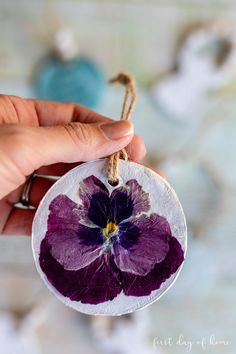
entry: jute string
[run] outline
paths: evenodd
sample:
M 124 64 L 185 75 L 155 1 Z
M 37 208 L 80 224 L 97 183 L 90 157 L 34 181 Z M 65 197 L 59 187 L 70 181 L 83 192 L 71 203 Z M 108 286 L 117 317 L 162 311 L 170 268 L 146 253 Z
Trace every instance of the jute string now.
M 123 104 L 121 114 L 120 120 L 130 120 L 136 101 L 136 87 L 135 80 L 128 74 L 123 72 L 114 77 L 108 82 L 112 83 L 119 83 L 125 86 L 125 95 Z M 123 149 L 113 154 L 109 157 L 108 168 L 108 181 L 111 185 L 116 186 L 119 182 L 119 159 L 128 160 L 128 156 L 126 151 L 127 150 Z

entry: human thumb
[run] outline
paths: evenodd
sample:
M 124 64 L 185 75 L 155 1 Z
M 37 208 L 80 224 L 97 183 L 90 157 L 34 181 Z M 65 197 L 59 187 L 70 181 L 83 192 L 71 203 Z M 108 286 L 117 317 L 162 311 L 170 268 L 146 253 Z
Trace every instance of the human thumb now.
M 66 125 L 39 127 L 16 125 L 12 125 L 4 126 L 9 130 L 13 129 L 13 135 L 8 130 L 8 135 L 10 142 L 8 149 L 7 144 L 1 145 L 8 150 L 4 152 L 11 155 L 11 159 L 19 166 L 23 169 L 22 171 L 26 176 L 41 166 L 61 162 L 70 162 L 87 161 L 107 156 L 127 146 L 133 137 L 133 127 L 131 123 L 127 121 L 113 121 L 106 123 L 101 123 L 85 124 L 72 122 Z

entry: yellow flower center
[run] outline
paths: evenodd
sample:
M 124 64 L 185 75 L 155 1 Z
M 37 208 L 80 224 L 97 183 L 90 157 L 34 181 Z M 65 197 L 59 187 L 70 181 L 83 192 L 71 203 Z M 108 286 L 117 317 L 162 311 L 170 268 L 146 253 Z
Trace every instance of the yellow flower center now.
M 102 231 L 105 238 L 108 239 L 112 236 L 112 234 L 116 233 L 118 230 L 118 225 L 116 225 L 116 224 L 112 222 L 108 222 L 106 226 Z

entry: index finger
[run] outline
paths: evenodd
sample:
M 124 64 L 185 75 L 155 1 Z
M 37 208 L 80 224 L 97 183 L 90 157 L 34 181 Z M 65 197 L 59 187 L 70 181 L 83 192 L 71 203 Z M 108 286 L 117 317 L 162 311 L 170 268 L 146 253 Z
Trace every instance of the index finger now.
M 43 100 L 27 99 L 28 102 L 36 112 L 38 119 L 40 125 L 44 126 L 48 126 L 66 124 L 70 122 L 93 123 L 105 122 L 112 121 L 112 119 L 104 116 L 82 105 L 77 103 L 65 102 L 60 102 Z

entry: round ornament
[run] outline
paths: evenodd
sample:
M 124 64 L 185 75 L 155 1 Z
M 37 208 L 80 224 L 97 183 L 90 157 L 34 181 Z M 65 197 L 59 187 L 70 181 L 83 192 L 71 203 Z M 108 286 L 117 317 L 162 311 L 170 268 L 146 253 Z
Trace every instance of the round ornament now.
M 101 100 L 101 93 L 105 90 L 106 84 L 103 73 L 97 64 L 89 58 L 83 57 L 73 58 L 75 59 L 65 62 L 55 56 L 51 56 L 42 63 L 35 78 L 35 89 L 37 97 L 41 99 L 60 101 L 70 101 L 77 102 L 91 108 L 96 108 Z
M 37 270 L 48 288 L 65 304 L 81 312 L 89 314 L 119 315 L 132 312 L 150 304 L 162 296 L 175 280 L 182 266 L 186 251 L 187 235 L 185 218 L 182 208 L 174 191 L 164 179 L 150 169 L 136 163 L 119 160 L 119 180 L 117 185 L 113 186 L 108 181 L 107 174 L 109 159 L 99 159 L 76 167 L 57 181 L 42 200 L 37 210 L 33 224 L 32 247 Z
M 106 87 L 106 81 L 103 71 L 97 63 L 97 62 L 86 56 L 78 55 L 77 44 L 72 32 L 63 27 L 56 31 L 52 39 L 53 39 L 51 53 L 39 64 L 34 77 L 34 83 L 36 96 L 41 99 L 66 102 L 76 102 L 85 105 L 90 108 L 94 109 L 98 107 L 102 100 Z

